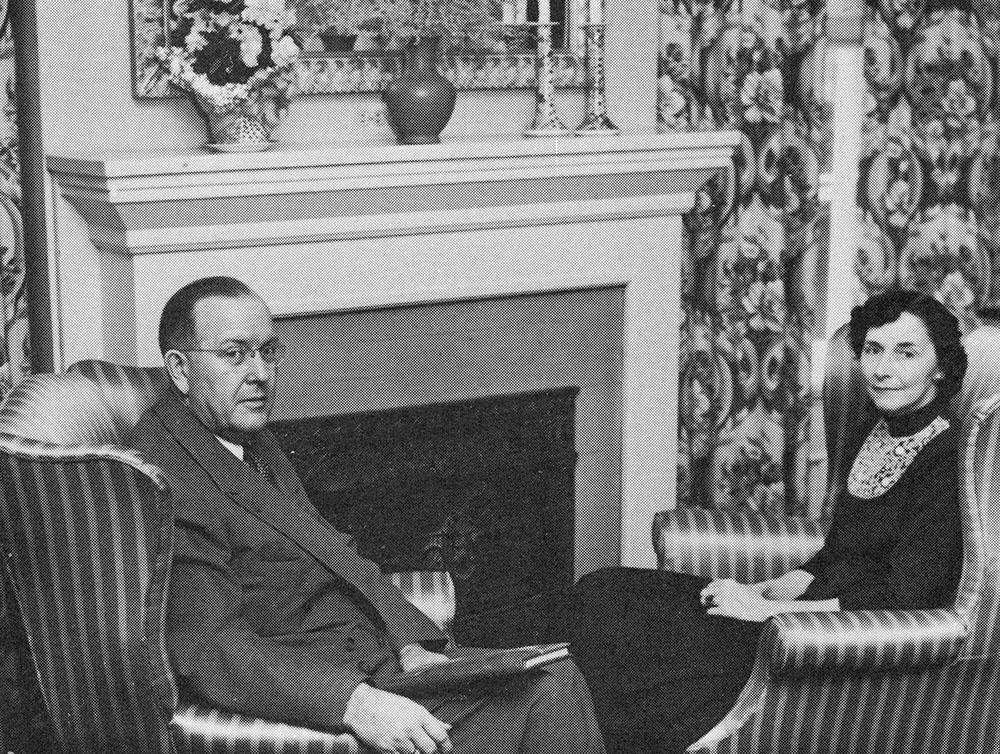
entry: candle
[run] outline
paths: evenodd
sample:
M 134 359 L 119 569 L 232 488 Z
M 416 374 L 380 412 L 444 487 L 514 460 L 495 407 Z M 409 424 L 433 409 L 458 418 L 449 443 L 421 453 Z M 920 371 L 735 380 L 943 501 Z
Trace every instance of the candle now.
M 527 22 L 527 0 L 516 0 L 515 23 L 522 24 Z
M 538 0 L 538 19 L 539 23 L 549 23 L 551 19 L 550 6 L 549 0 Z
M 603 23 L 603 0 L 589 0 L 588 13 L 588 22 L 592 24 L 599 24 Z
M 516 13 L 515 0 L 503 0 L 502 11 L 502 23 L 505 25 L 513 25 L 516 21 Z

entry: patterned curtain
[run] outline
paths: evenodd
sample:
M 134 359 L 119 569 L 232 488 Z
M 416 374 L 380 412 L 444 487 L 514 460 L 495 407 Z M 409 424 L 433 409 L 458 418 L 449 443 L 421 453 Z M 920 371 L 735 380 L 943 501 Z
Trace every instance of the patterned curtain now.
M 17 133 L 14 70 L 14 51 L 9 0 L 0 0 L 0 77 L 2 109 L 0 120 L 0 296 L 3 337 L 0 341 L 0 397 L 28 372 L 28 326 L 26 302 L 24 249 L 20 205 L 21 199 Z M 49 736 L 38 686 L 29 656 L 17 606 L 8 588 L 6 572 L 0 567 L 0 750 L 17 754 L 51 751 L 54 743 Z
M 1000 152 L 995 89 L 1000 43 L 1000 18 L 996 4 L 983 0 L 958 3 L 948 2 L 869 0 L 864 12 L 864 75 L 868 97 L 858 189 L 860 244 L 854 264 L 863 297 L 897 286 L 913 287 L 933 293 L 958 315 L 967 331 L 976 325 L 976 308 L 997 305 L 999 281 L 994 273 L 1000 251 L 997 233 L 1000 216 Z
M 802 514 L 808 511 L 811 343 L 817 330 L 817 304 L 823 305 L 830 212 L 819 200 L 820 178 L 829 163 L 830 108 L 824 97 L 826 12 L 822 0 L 662 0 L 660 25 L 659 116 L 661 130 L 739 129 L 743 136 L 729 179 L 720 177 L 705 186 L 686 222 L 686 246 L 682 259 L 679 503 L 721 509 L 748 506 L 759 510 Z
M 16 105 L 14 74 L 14 51 L 10 20 L 10 5 L 8 0 L 0 0 L 0 83 L 3 89 L 0 99 L 3 109 L 0 121 L 0 295 L 2 306 L 3 337 L 0 343 L 0 397 L 28 372 L 28 325 L 26 301 L 24 249 L 20 206 L 21 196 L 17 144 Z

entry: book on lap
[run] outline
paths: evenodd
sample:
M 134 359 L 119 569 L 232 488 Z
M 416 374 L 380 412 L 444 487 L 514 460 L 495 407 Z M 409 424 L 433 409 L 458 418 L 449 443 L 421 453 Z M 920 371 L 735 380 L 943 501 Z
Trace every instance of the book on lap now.
M 422 667 L 414 670 L 395 673 L 372 681 L 373 685 L 388 691 L 410 696 L 479 687 L 488 687 L 496 681 L 501 681 L 536 670 L 570 655 L 568 643 L 557 643 L 506 649 L 460 648 L 460 654 L 442 663 Z

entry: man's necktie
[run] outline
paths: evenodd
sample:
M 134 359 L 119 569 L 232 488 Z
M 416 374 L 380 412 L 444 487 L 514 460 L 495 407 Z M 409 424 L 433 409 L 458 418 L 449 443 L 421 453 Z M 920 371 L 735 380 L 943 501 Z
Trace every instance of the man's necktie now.
M 252 449 L 249 445 L 245 445 L 243 457 L 245 462 L 253 468 L 274 487 L 278 486 L 274 472 Z

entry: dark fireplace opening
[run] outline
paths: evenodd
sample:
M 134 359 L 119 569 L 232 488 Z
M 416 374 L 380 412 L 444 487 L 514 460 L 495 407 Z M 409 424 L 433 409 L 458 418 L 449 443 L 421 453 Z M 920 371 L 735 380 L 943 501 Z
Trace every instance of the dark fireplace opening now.
M 360 552 L 376 561 L 385 571 L 446 570 L 453 575 L 457 602 L 455 633 L 459 644 L 492 646 L 527 643 L 537 638 L 518 616 L 574 582 L 575 403 L 579 389 L 573 387 L 398 409 L 280 422 L 273 427 L 318 509 L 337 528 L 355 536 Z

